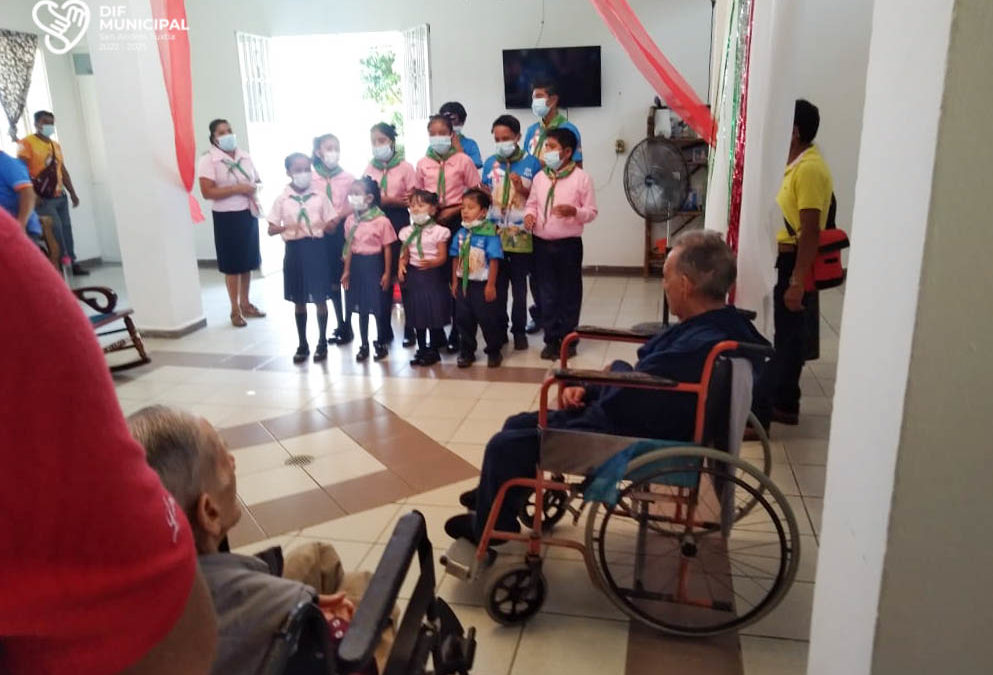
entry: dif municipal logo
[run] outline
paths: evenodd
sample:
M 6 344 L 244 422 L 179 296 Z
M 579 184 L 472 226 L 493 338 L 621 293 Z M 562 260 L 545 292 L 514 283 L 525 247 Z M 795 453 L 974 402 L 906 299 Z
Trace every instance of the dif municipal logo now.
M 144 48 L 144 42 L 154 39 L 170 39 L 169 31 L 189 31 L 185 20 L 176 20 L 145 18 L 133 18 L 128 16 L 128 7 L 124 5 L 100 5 L 98 9 L 101 44 L 99 49 L 116 51 L 123 46 L 132 51 Z M 64 55 L 81 42 L 91 24 L 91 9 L 84 0 L 40 0 L 33 6 L 32 15 L 34 22 L 45 34 L 44 44 L 52 54 Z

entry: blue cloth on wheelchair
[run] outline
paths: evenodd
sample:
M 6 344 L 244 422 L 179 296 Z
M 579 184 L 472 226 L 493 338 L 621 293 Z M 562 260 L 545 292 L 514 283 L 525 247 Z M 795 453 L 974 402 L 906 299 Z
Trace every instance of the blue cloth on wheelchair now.
M 109 318 L 113 318 L 114 314 L 98 314 L 94 315 L 90 315 L 87 317 L 91 323 L 95 325 Z
M 685 458 L 676 458 L 666 461 L 655 462 L 628 476 L 628 467 L 631 461 L 640 456 L 652 451 L 665 448 L 685 446 L 687 442 L 679 441 L 645 440 L 633 443 L 598 467 L 589 486 L 584 491 L 583 502 L 598 501 L 613 507 L 618 503 L 620 496 L 618 485 L 626 476 L 630 479 L 638 480 L 639 476 L 646 478 L 653 473 L 672 465 L 677 461 L 686 462 Z M 699 473 L 694 471 L 672 473 L 665 477 L 665 484 L 680 487 L 694 487 L 699 479 Z

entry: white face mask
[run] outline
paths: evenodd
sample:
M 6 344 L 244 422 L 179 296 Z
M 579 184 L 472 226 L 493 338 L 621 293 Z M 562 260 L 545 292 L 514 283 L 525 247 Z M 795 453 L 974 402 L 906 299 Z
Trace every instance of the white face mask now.
M 514 154 L 517 146 L 515 141 L 496 142 L 496 154 L 501 157 L 507 158 Z
M 323 153 L 322 158 L 323 163 L 329 168 L 334 168 L 339 164 L 340 153 L 337 151 L 330 151 Z
M 226 152 L 233 152 L 237 147 L 237 143 L 236 134 L 230 133 L 216 138 L 217 145 L 222 150 Z
M 430 146 L 433 151 L 438 154 L 444 154 L 450 150 L 452 144 L 452 140 L 450 136 L 431 136 L 429 140 Z
M 416 213 L 412 211 L 410 213 L 411 222 L 416 225 L 423 225 L 428 222 L 431 218 L 430 213 Z
M 543 160 L 546 166 L 554 171 L 560 169 L 562 162 L 559 151 L 549 151 L 544 154 Z
M 463 226 L 468 229 L 474 229 L 484 224 L 486 220 L 482 219 L 471 221 L 463 221 Z
M 354 211 L 359 212 L 367 209 L 366 197 L 358 195 L 347 195 L 348 202 Z
M 41 134 L 47 138 L 51 138 L 55 132 L 55 128 L 54 124 L 46 124 L 41 127 Z
M 394 152 L 389 144 L 384 144 L 382 145 L 373 145 L 372 150 L 373 157 L 378 161 L 385 162 L 392 158 Z
M 305 190 L 309 188 L 311 184 L 312 176 L 311 172 L 301 172 L 292 174 L 291 178 L 293 186 L 299 190 Z
M 535 97 L 532 101 L 532 112 L 538 117 L 543 119 L 547 115 L 550 110 L 550 108 L 547 103 L 547 98 L 541 98 Z
M 463 125 L 457 125 L 453 127 L 454 134 L 455 133 L 459 135 L 462 135 L 464 127 Z

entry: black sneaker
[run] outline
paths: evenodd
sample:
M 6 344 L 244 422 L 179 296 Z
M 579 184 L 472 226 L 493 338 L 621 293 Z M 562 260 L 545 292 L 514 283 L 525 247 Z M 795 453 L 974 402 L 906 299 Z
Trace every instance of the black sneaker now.
M 328 352 L 326 343 L 323 343 L 317 347 L 314 354 L 313 360 L 316 364 L 327 360 L 328 356 Z
M 470 510 L 475 510 L 478 497 L 478 489 L 473 489 L 462 493 L 459 497 L 459 503 L 463 506 Z
M 293 357 L 293 363 L 298 364 L 305 362 L 310 356 L 309 346 L 300 346 L 296 352 Z
M 556 360 L 559 358 L 561 345 L 557 343 L 546 343 L 540 355 L 540 358 L 548 360 Z
M 514 334 L 514 351 L 520 351 L 527 350 L 529 347 L 528 339 L 526 334 Z
M 501 352 L 496 352 L 487 355 L 487 366 L 490 368 L 494 368 L 499 367 L 502 363 L 503 358 Z
M 389 353 L 388 346 L 382 342 L 378 342 L 374 344 L 374 360 L 379 361 L 384 359 L 388 357 Z
M 356 354 L 356 362 L 363 362 L 367 360 L 369 356 L 369 345 L 362 345 Z
M 476 358 L 474 354 L 461 354 L 458 358 L 457 363 L 458 368 L 468 368 L 475 362 Z

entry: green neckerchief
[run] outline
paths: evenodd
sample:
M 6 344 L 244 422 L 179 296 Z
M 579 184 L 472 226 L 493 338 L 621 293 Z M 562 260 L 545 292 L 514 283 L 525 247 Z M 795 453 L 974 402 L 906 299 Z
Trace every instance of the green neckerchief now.
M 227 167 L 229 173 L 234 175 L 235 170 L 239 172 L 251 183 L 252 179 L 246 171 L 241 165 L 241 162 L 245 159 L 244 156 L 241 160 L 233 161 L 226 159 L 222 159 L 223 164 Z
M 290 199 L 291 199 L 299 204 L 300 208 L 297 218 L 297 224 L 303 222 L 306 224 L 308 232 L 311 237 L 314 235 L 311 220 L 306 210 L 306 203 L 310 198 L 314 196 L 314 193 L 308 193 L 303 195 L 289 195 Z
M 470 271 L 470 258 L 469 254 L 473 235 L 486 236 L 497 236 L 497 232 L 496 225 L 490 221 L 484 221 L 484 223 L 473 228 L 463 226 L 467 233 L 465 238 L 461 244 L 459 250 L 459 262 L 462 268 L 462 289 L 464 294 L 468 286 Z
M 439 198 L 440 206 L 444 207 L 446 200 L 446 185 L 445 162 L 458 152 L 452 147 L 445 155 L 440 155 L 429 147 L 426 156 L 439 164 L 439 171 L 437 185 L 437 194 Z
M 574 162 L 570 161 L 567 165 L 558 171 L 554 171 L 546 167 L 542 170 L 551 180 L 551 186 L 549 190 L 544 209 L 544 218 L 547 223 L 549 211 L 552 207 L 554 203 L 555 189 L 557 183 L 560 179 L 564 179 L 571 175 L 577 167 Z
M 511 182 L 510 178 L 511 170 L 511 165 L 521 160 L 525 155 L 524 150 L 517 146 L 514 153 L 506 158 L 497 157 L 497 162 L 504 165 L 505 173 L 503 181 L 503 185 L 501 201 L 501 206 L 502 210 L 506 210 L 509 204 L 511 195 Z
M 558 128 L 568 120 L 561 112 L 557 112 L 556 116 L 552 120 L 547 126 L 543 120 L 539 121 L 539 137 L 534 152 L 532 153 L 535 157 L 539 157 L 545 141 L 548 129 L 549 130 Z
M 418 255 L 422 260 L 424 256 L 422 246 L 421 238 L 424 230 L 437 223 L 432 219 L 430 219 L 421 225 L 411 224 L 413 231 L 404 241 L 401 248 L 401 255 L 409 248 L 412 242 L 416 244 Z
M 384 162 L 374 158 L 371 161 L 371 165 L 378 170 L 382 171 L 383 175 L 380 181 L 380 188 L 383 196 L 386 196 L 387 186 L 387 175 L 388 171 L 405 161 L 405 152 L 403 146 L 396 146 L 392 157 L 388 161 Z
M 352 243 L 361 223 L 366 222 L 385 215 L 378 206 L 374 206 L 356 215 L 356 222 L 355 226 L 348 235 L 345 242 L 342 254 L 343 258 L 347 257 L 350 253 Z
M 343 169 L 339 166 L 332 168 L 327 167 L 320 158 L 315 156 L 313 159 L 313 165 L 314 169 L 319 175 L 327 180 L 326 189 L 326 193 L 329 201 L 333 202 L 333 198 L 330 181 L 338 175 L 342 173 Z

